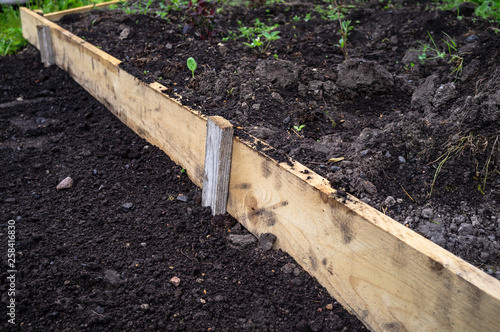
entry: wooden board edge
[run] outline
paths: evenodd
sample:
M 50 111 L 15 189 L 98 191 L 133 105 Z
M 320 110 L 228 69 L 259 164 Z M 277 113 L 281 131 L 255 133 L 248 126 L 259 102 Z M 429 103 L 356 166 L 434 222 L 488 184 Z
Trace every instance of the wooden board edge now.
M 348 214 L 359 225 L 350 225 L 354 227 L 368 227 L 362 232 L 373 231 L 384 235 L 404 252 L 418 256 L 418 261 L 427 262 L 420 267 L 424 273 L 434 277 L 439 285 L 443 283 L 439 279 L 445 276 L 451 290 L 458 290 L 454 286 L 463 286 L 463 293 L 475 300 L 475 304 L 481 304 L 489 310 L 500 309 L 500 282 L 415 233 L 370 207 L 350 196 L 339 197 L 323 178 L 297 163 L 292 166 L 281 164 L 263 155 L 248 144 L 235 138 L 233 154 L 233 163 L 235 163 L 235 153 L 240 159 L 233 168 L 231 182 L 229 211 L 256 235 L 269 230 L 274 231 L 278 238 L 277 244 L 290 254 L 314 276 L 342 303 L 353 310 L 363 322 L 375 330 L 386 330 L 391 326 L 406 328 L 405 323 L 394 320 L 380 319 L 374 311 L 373 303 L 363 302 L 372 309 L 366 314 L 359 301 L 341 289 L 342 283 L 328 281 L 328 267 L 318 263 L 318 259 L 311 259 L 312 255 L 318 256 L 318 250 L 311 248 L 307 251 L 296 245 L 297 240 L 289 239 L 291 227 L 303 228 L 311 224 L 319 230 L 329 230 L 320 225 L 304 220 L 304 226 L 298 225 L 285 213 L 274 211 L 275 223 L 281 224 L 281 228 L 262 224 L 256 226 L 255 219 L 263 220 L 273 203 L 266 198 L 253 201 L 244 196 L 242 202 L 236 202 L 237 192 L 244 189 L 245 183 L 240 181 L 256 183 L 274 176 L 281 179 L 296 190 L 304 190 L 310 197 L 310 201 L 316 203 L 310 209 L 322 209 L 318 223 L 328 219 L 339 221 L 339 217 L 331 215 L 325 219 L 324 210 L 330 209 L 339 215 Z M 80 47 L 83 52 L 94 52 L 96 57 L 107 54 L 70 36 L 65 30 L 56 26 L 57 33 L 65 35 L 73 47 Z M 255 164 L 256 160 L 261 165 L 262 173 L 252 178 L 245 174 L 245 163 Z M 359 279 L 352 279 L 345 273 L 336 277 L 347 279 L 347 283 L 359 283 Z M 342 224 L 335 234 L 329 234 L 333 237 L 342 237 Z M 169 98 L 153 86 L 151 88 L 162 98 Z M 201 181 L 196 172 L 191 172 L 198 186 Z M 106 66 L 116 67 L 117 63 L 105 59 Z M 389 257 L 389 261 L 403 261 L 401 257 Z M 479 315 L 470 321 L 477 322 L 483 316 Z M 273 191 L 265 188 L 260 190 L 265 194 Z M 449 322 L 443 326 L 444 330 L 454 324 Z M 190 111 L 174 101 L 179 108 Z M 336 246 L 337 251 L 348 245 Z M 446 317 L 446 313 L 440 313 L 439 317 Z M 292 198 L 294 193 L 284 193 Z M 311 212 L 300 210 L 307 215 Z M 382 289 L 380 293 L 388 296 Z M 347 255 L 349 259 L 356 255 Z M 389 254 L 397 256 L 397 252 Z M 466 320 L 472 317 L 464 316 Z
M 115 4 L 117 4 L 124 1 L 118 0 L 112 0 L 114 1 L 105 2 L 97 4 L 78 7 L 61 11 L 50 13 L 43 15 L 46 18 L 51 21 L 56 21 L 60 20 L 63 16 L 70 14 L 82 13 L 91 11 L 95 9 L 103 9 Z

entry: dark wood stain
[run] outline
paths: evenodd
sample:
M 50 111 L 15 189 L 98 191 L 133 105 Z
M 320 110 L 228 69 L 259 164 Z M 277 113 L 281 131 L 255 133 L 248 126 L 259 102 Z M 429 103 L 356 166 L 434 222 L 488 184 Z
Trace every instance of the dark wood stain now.
M 252 188 L 252 185 L 249 183 L 239 183 L 241 184 L 237 184 L 233 186 L 232 187 L 232 188 L 237 189 L 248 189 Z
M 261 168 L 262 174 L 265 178 L 269 178 L 271 175 L 271 170 L 270 168 L 267 160 L 264 160 L 261 165 Z

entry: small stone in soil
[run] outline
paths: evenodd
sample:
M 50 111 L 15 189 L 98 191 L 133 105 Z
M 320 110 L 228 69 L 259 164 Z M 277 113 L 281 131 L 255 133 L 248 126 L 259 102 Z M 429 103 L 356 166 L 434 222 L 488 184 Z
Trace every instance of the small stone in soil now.
M 458 231 L 458 233 L 461 235 L 472 235 L 474 232 L 474 228 L 472 224 L 467 223 L 463 223 L 459 226 Z
M 333 310 L 333 304 L 329 303 L 331 304 L 327 304 L 326 307 L 327 310 Z
M 179 278 L 175 276 L 170 279 L 170 282 L 174 287 L 178 287 L 179 286 L 181 281 L 180 278 Z
M 480 38 L 476 35 L 472 35 L 468 37 L 467 36 L 466 41 L 468 43 L 472 43 L 478 40 Z
M 68 189 L 72 188 L 74 183 L 71 177 L 67 177 L 61 181 L 57 186 L 56 188 L 57 190 Z
M 396 200 L 392 196 L 388 196 L 384 202 L 384 205 L 387 207 L 391 207 L 395 205 L 396 204 Z
M 142 310 L 149 310 L 150 306 L 149 304 L 141 304 L 140 307 Z
M 128 212 L 132 209 L 133 205 L 133 203 L 127 202 L 122 205 L 122 209 L 124 212 Z
M 398 161 L 401 163 L 405 163 L 406 161 L 406 159 L 402 156 L 398 156 Z
M 272 247 L 277 237 L 274 234 L 270 233 L 263 233 L 260 237 L 259 239 L 260 247 L 265 250 L 267 251 L 272 249 Z
M 178 200 L 183 202 L 187 202 L 189 199 L 189 197 L 185 195 L 182 194 L 178 196 L 177 199 Z
M 433 217 L 433 210 L 430 208 L 426 208 L 422 210 L 421 215 L 424 218 L 429 219 Z
M 119 274 L 117 271 L 113 270 L 107 270 L 104 272 L 104 276 L 103 279 L 111 284 L 115 284 L 119 283 L 121 279 Z
M 103 314 L 105 310 L 103 307 L 98 306 L 96 310 L 97 313 L 99 314 Z
M 481 223 L 479 217 L 477 215 L 473 215 L 472 217 L 471 215 L 471 221 L 473 226 L 476 227 L 480 226 Z
M 284 101 L 280 94 L 276 92 L 272 92 L 271 97 L 281 103 L 284 103 Z
M 241 246 L 245 246 L 253 243 L 256 242 L 256 238 L 252 235 L 251 234 L 243 235 L 236 235 L 232 234 L 228 236 L 229 241 L 234 244 L 237 245 Z
M 292 273 L 295 267 L 295 264 L 291 263 L 289 263 L 285 264 L 282 268 L 281 266 L 281 271 L 286 274 L 288 274 Z
M 377 189 L 375 185 L 369 181 L 365 180 L 366 181 L 362 181 L 362 184 L 363 188 L 368 194 L 373 195 L 377 193 Z

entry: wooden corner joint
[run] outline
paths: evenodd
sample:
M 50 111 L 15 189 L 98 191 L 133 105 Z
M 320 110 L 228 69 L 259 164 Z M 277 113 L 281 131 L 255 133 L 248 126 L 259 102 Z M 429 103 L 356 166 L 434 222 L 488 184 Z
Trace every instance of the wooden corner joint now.
M 41 60 L 44 64 L 47 67 L 55 64 L 54 52 L 53 51 L 52 41 L 50 27 L 43 25 L 37 25 L 38 39 L 39 43 L 39 47 L 41 55 Z
M 207 132 L 205 154 L 204 174 L 202 196 L 202 206 L 210 206 L 212 211 L 212 215 L 224 214 L 226 211 L 228 196 L 233 137 L 233 127 L 229 121 L 219 116 L 210 116 L 207 122 Z

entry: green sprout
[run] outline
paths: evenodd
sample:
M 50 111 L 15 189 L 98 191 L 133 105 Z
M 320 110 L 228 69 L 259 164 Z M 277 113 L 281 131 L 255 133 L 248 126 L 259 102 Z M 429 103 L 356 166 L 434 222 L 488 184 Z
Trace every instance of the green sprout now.
M 458 54 L 457 44 L 454 39 L 444 32 L 443 33 L 447 38 L 442 40 L 447 46 L 448 54 L 445 52 L 439 51 L 437 47 L 431 34 L 427 31 L 427 32 L 434 47 L 433 47 L 428 44 L 419 43 L 422 45 L 422 48 L 414 51 L 422 52 L 417 56 L 423 65 L 426 60 L 430 60 L 438 58 L 445 59 L 448 55 L 450 58 L 449 62 L 455 64 L 455 68 L 452 70 L 451 74 L 455 74 L 456 79 L 461 75 L 463 67 L 464 58 Z M 429 53 L 433 52 L 435 55 L 429 57 Z
M 258 19 L 259 18 L 255 19 L 254 27 L 250 27 L 242 26 L 238 29 L 240 33 L 239 37 L 235 34 L 229 36 L 228 38 L 235 39 L 242 38 L 246 38 L 248 42 L 243 42 L 243 44 L 260 53 L 265 53 L 269 47 L 271 42 L 280 38 L 278 35 L 281 32 L 277 31 L 271 31 L 275 29 L 280 25 L 276 24 L 271 26 L 267 26 Z M 241 24 L 240 20 L 238 23 Z
M 187 65 L 188 69 L 190 69 L 192 73 L 192 77 L 194 78 L 194 71 L 196 70 L 197 66 L 197 64 L 194 58 L 193 57 L 189 57 L 187 60 Z
M 345 59 L 348 59 L 347 45 L 347 41 L 349 34 L 350 36 L 350 31 L 354 29 L 354 27 L 350 25 L 352 21 L 348 20 L 343 21 L 340 14 L 339 16 L 338 14 L 338 19 L 340 27 L 339 34 L 340 32 L 341 38 L 340 37 L 339 42 L 336 46 L 340 47 L 344 55 Z M 341 13 L 341 9 L 336 0 L 334 0 L 334 3 L 337 9 L 338 13 Z
M 293 126 L 294 129 L 298 132 L 300 132 L 305 126 L 305 124 L 297 126 Z
M 347 40 L 351 30 L 355 28 L 352 26 L 350 26 L 351 22 L 350 20 L 342 21 L 339 16 L 340 29 L 339 34 L 340 32 L 341 38 L 339 39 L 339 43 L 335 46 L 339 46 L 341 48 L 345 58 L 347 59 L 348 58 L 347 45 Z

